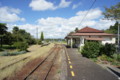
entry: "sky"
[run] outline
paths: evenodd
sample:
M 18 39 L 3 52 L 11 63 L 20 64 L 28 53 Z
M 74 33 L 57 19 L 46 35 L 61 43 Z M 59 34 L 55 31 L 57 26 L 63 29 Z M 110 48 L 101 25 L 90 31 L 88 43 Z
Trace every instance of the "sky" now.
M 18 26 L 20 29 L 24 29 L 36 38 L 36 32 L 38 31 L 39 35 L 38 33 L 39 37 L 42 30 L 44 33 L 45 38 L 64 38 L 69 32 L 74 30 L 77 26 L 80 29 L 87 26 L 97 29 L 101 29 L 100 30 L 109 28 L 110 25 L 114 25 L 115 21 L 106 20 L 102 14 L 105 10 L 104 7 L 110 7 L 113 5 L 117 4 L 120 0 L 96 0 L 95 4 L 93 6 L 90 11 L 89 10 L 90 7 L 94 1 L 95 0 L 0 0 L 0 23 L 6 23 L 8 28 L 8 31 L 12 31 L 12 29 L 14 26 Z M 82 23 L 81 22 L 81 21 L 85 15 L 85 14 L 89 11 L 88 15 L 86 17 Z

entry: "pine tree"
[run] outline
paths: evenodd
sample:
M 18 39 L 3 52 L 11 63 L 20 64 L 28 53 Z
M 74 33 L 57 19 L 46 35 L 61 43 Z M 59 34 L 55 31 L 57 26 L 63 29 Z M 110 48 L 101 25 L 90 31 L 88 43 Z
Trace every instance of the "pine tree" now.
M 44 40 L 44 36 L 43 32 L 41 32 L 41 36 L 40 40 L 43 41 Z

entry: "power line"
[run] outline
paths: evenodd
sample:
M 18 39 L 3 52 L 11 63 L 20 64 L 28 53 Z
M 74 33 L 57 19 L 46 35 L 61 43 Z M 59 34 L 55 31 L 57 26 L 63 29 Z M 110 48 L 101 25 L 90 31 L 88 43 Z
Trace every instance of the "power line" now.
M 95 4 L 96 0 L 94 0 L 94 1 L 87 12 L 86 13 L 84 17 L 82 19 L 79 25 L 81 25 L 84 20 L 90 11 L 94 4 Z

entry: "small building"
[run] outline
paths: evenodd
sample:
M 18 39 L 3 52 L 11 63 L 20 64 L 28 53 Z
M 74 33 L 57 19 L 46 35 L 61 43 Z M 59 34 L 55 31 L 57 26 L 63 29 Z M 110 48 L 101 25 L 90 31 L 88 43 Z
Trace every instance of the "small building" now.
M 71 48 L 74 47 L 79 47 L 84 46 L 86 40 L 87 41 L 97 41 L 103 44 L 103 45 L 107 43 L 115 44 L 116 40 L 115 34 L 111 34 L 103 32 L 103 31 L 88 27 L 84 27 L 86 28 L 83 28 L 75 32 L 71 33 L 65 37 L 67 42 L 67 46 L 68 44 Z

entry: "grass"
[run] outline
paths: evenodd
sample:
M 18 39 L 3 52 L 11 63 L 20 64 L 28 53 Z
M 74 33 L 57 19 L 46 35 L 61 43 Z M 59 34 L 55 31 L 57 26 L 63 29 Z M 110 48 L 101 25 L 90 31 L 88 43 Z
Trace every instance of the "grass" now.
M 11 46 L 9 45 L 4 45 L 3 44 L 2 49 L 15 49 L 15 48 L 12 44 Z
M 26 63 L 36 58 L 41 56 L 41 57 L 48 54 L 46 54 L 54 45 L 55 44 L 50 44 L 50 45 L 42 47 L 39 46 L 41 45 L 34 45 L 29 47 L 31 48 L 27 49 L 31 52 L 28 52 L 28 53 L 15 56 L 0 56 L 0 68 L 4 67 L 8 65 L 17 61 L 18 60 L 22 59 L 26 57 L 27 57 L 29 58 L 25 60 L 15 64 L 3 70 L 0 70 L 0 75 L 1 73 L 0 78 L 0 80 L 4 79 L 5 77 L 14 75 L 16 72 L 17 71 L 21 69 Z
M 96 58 L 91 58 L 91 60 L 99 64 L 109 64 L 115 66 L 120 66 L 119 57 L 119 55 L 115 54 L 114 53 L 113 57 L 110 57 L 103 54 L 103 55 L 100 56 Z

